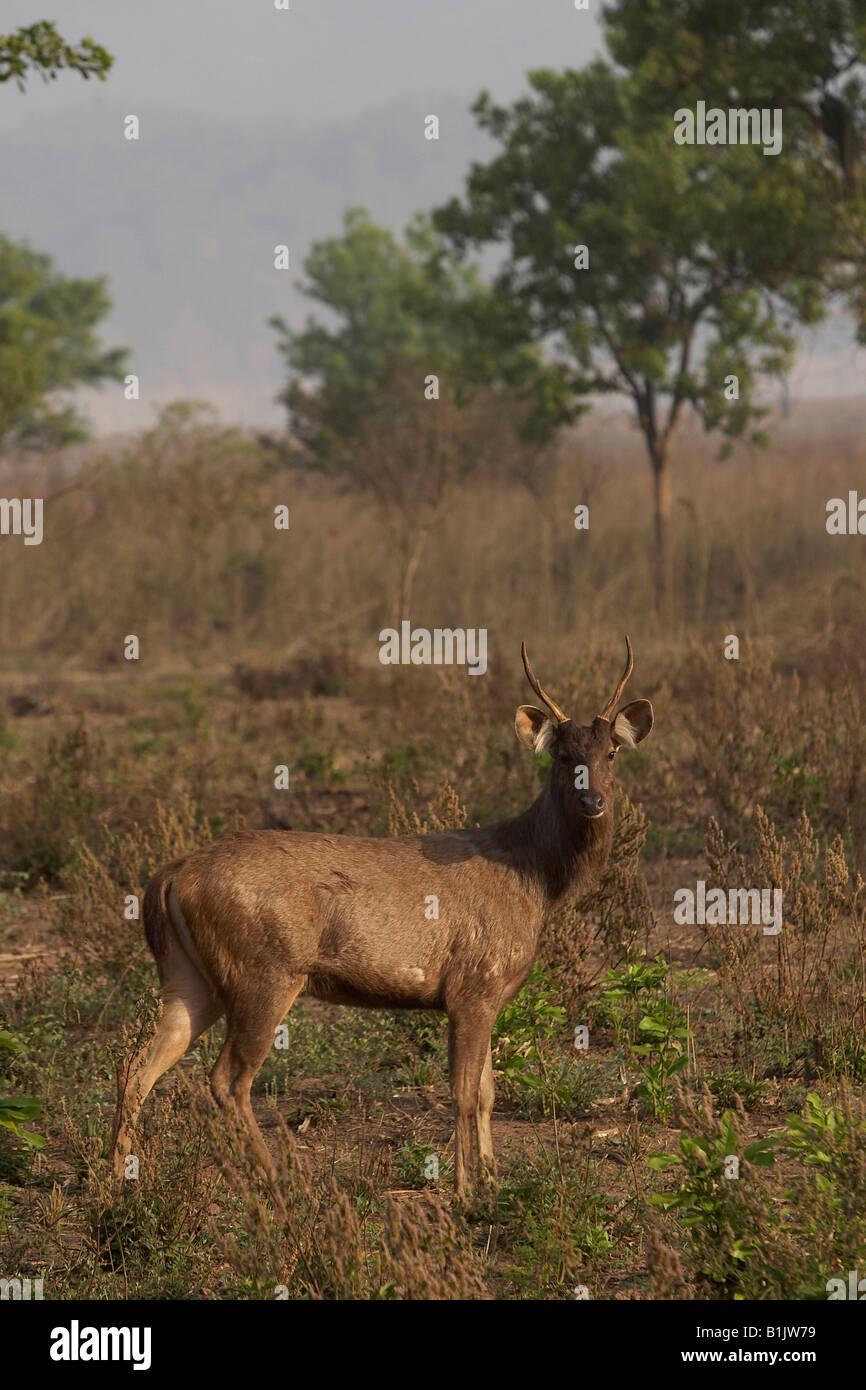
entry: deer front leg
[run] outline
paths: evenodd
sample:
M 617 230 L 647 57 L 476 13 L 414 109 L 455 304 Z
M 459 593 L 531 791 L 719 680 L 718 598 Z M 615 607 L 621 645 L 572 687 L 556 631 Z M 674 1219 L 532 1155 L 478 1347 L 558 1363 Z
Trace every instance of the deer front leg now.
M 488 1149 L 492 1160 L 492 1143 L 489 1139 L 489 1111 L 492 1107 L 492 1063 L 490 1071 L 489 1086 L 485 1089 L 482 1103 L 482 1078 L 490 1051 L 490 1035 L 494 1016 L 488 1011 L 482 1012 L 476 1008 L 473 1012 L 458 1012 L 451 1015 L 449 1021 L 449 1071 L 455 1118 L 455 1186 L 458 1197 L 464 1197 L 472 1184 L 473 1134 L 477 1131 L 480 1155 L 483 1163 Z

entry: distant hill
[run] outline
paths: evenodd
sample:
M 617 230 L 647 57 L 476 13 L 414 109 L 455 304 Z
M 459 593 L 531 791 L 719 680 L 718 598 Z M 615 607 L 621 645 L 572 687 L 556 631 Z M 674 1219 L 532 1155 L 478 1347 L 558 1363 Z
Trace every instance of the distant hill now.
M 105 342 L 129 345 L 143 386 L 140 406 L 124 402 L 118 389 L 88 393 L 83 402 L 100 431 L 151 423 L 153 401 L 197 396 L 217 403 L 226 419 L 274 426 L 284 417 L 272 400 L 282 381 L 274 336 L 265 319 L 277 311 L 299 326 L 312 306 L 295 288 L 310 241 L 339 231 L 344 207 L 361 203 L 387 227 L 400 231 L 416 210 L 428 208 L 460 190 L 469 162 L 490 148 L 468 110 L 471 98 L 440 93 L 397 102 L 363 113 L 355 121 L 325 128 L 291 130 L 261 123 L 220 125 L 196 114 L 138 111 L 143 123 L 139 143 L 122 138 L 123 109 L 108 110 L 103 102 L 63 118 L 37 120 L 5 136 L 0 230 L 51 254 L 67 274 L 108 274 L 114 309 L 104 331 Z M 273 270 L 273 245 L 289 244 L 293 269 L 288 274 Z M 423 117 L 431 111 L 440 116 L 441 138 L 437 143 L 423 139 Z

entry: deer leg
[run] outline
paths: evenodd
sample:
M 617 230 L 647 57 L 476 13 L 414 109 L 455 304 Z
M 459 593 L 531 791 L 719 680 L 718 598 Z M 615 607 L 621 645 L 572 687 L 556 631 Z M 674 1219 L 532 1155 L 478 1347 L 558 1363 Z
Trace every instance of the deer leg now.
M 496 1177 L 496 1165 L 492 1138 L 491 1121 L 495 1092 L 493 1073 L 491 1047 L 488 1041 L 480 1082 L 476 1120 L 480 1175 L 483 1182 L 494 1185 Z
M 451 1015 L 449 1023 L 449 1069 L 455 1117 L 455 1185 L 458 1196 L 465 1195 L 471 1183 L 473 1132 L 476 1128 L 480 1102 L 481 1083 L 493 1020 L 492 1016 L 486 1013 Z
M 221 1108 L 232 1106 L 249 1136 L 253 1150 L 272 1181 L 276 1179 L 278 1170 L 264 1140 L 253 1112 L 250 1096 L 252 1083 L 274 1043 L 275 1030 L 306 983 L 306 976 L 296 976 L 276 995 L 263 999 L 261 994 L 243 1004 L 236 999 L 229 1013 L 225 1042 L 210 1078 L 212 1092 Z
M 131 1148 L 133 1132 L 142 1104 L 158 1079 L 182 1057 L 194 1041 L 222 1016 L 223 1008 L 207 982 L 185 954 L 176 949 L 168 964 L 160 995 L 160 1016 L 154 1038 L 132 1060 L 130 1064 L 118 1070 L 118 1096 L 112 1136 L 114 1178 L 120 1183 L 125 1177 L 125 1159 Z

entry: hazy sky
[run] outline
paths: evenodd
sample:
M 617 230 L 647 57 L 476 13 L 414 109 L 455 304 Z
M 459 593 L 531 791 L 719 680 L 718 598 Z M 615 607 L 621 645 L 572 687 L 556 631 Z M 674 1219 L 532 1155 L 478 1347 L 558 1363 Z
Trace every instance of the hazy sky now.
M 596 0 L 586 13 L 567 0 L 294 0 L 288 12 L 274 10 L 273 0 L 69 0 L 46 10 L 31 0 L 4 0 L 0 25 L 5 31 L 51 17 L 69 42 L 89 34 L 116 58 L 105 84 L 65 73 L 50 85 L 32 77 L 23 95 L 11 83 L 0 87 L 0 230 L 51 254 L 66 274 L 107 274 L 114 307 L 101 332 L 106 345 L 131 345 L 131 369 L 142 377 L 142 402 L 134 422 L 118 388 L 86 392 L 82 403 L 101 431 L 150 423 L 156 403 L 192 395 L 219 403 L 227 419 L 274 427 L 285 419 L 274 399 L 284 377 L 267 316 L 279 311 L 298 327 L 311 307 L 297 289 L 298 269 L 312 239 L 339 233 L 342 210 L 362 202 L 383 225 L 400 229 L 414 213 L 459 192 L 469 163 L 484 148 L 468 109 L 482 88 L 509 102 L 526 89 L 526 72 L 535 67 L 582 67 L 602 48 Z M 853 346 L 850 324 L 840 320 L 807 335 L 790 387 L 797 397 L 861 393 L 866 385 L 866 354 Z M 282 239 L 291 245 L 293 274 L 275 280 L 269 248 Z M 121 138 L 123 114 L 140 116 L 143 136 L 135 150 Z M 426 110 L 439 114 L 443 131 L 436 147 L 420 138 Z
M 69 41 L 88 34 L 116 56 L 108 84 L 84 83 L 70 74 L 47 87 L 34 82 L 26 106 L 49 112 L 97 100 L 110 90 L 136 109 L 154 102 L 233 120 L 264 119 L 298 128 L 352 118 L 365 108 L 428 89 L 451 90 L 470 99 L 484 86 L 503 98 L 515 96 L 532 66 L 582 66 L 600 47 L 597 0 L 591 0 L 591 11 L 576 11 L 572 0 L 291 0 L 290 11 L 275 11 L 272 0 L 66 0 L 53 9 L 28 0 L 3 0 L 3 30 L 51 17 Z M 6 98 L 0 107 L 0 128 L 8 129 L 28 117 L 24 102 Z

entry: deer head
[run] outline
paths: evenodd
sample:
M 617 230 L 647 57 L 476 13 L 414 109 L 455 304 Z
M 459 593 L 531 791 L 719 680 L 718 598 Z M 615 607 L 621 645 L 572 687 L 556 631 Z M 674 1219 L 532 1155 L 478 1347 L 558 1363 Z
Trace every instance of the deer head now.
M 552 760 L 548 784 L 553 798 L 569 818 L 597 819 L 612 811 L 615 781 L 614 762 L 619 748 L 633 748 L 649 734 L 654 722 L 652 706 L 648 700 L 633 701 L 615 712 L 633 668 L 633 655 L 630 640 L 626 635 L 627 658 L 626 665 L 611 697 L 600 714 L 587 726 L 576 725 L 545 692 L 531 670 L 524 642 L 521 649 L 524 668 L 531 687 L 548 712 L 531 705 L 520 705 L 515 716 L 515 728 L 519 741 L 537 754 L 549 754 Z

